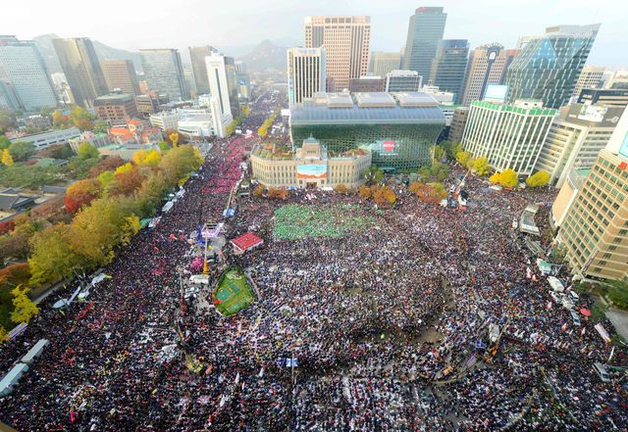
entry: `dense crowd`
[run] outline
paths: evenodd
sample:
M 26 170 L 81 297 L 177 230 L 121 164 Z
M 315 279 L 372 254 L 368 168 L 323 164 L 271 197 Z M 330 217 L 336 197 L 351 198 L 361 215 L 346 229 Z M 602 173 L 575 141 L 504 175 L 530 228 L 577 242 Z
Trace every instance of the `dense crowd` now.
M 216 141 L 202 168 L 185 185 L 186 193 L 153 229 L 142 230 L 104 271 L 109 277 L 92 289 L 89 297 L 60 313 L 49 306 L 71 289 L 61 290 L 42 302 L 42 312 L 23 335 L 1 347 L 2 374 L 41 337 L 51 342 L 9 396 L 0 399 L 0 419 L 22 431 L 147 431 L 287 431 L 371 431 L 498 430 L 513 424 L 516 430 L 625 430 L 628 424 L 627 387 L 602 383 L 591 369 L 592 361 L 606 361 L 611 351 L 586 319 L 576 328 L 565 309 L 551 301 L 548 285 L 511 223 L 529 202 L 551 202 L 551 192 L 497 193 L 475 178 L 466 180 L 472 203 L 466 211 L 423 204 L 403 187 L 395 186 L 400 198 L 393 209 L 379 210 L 354 195 L 338 195 L 331 192 L 294 192 L 286 202 L 253 197 L 240 199 L 235 217 L 226 221 L 223 233 L 229 238 L 253 229 L 266 240 L 263 248 L 235 257 L 225 248 L 222 265 L 238 265 L 246 271 L 255 287 L 256 299 L 249 308 L 232 317 L 222 317 L 207 302 L 205 289 L 181 314 L 180 275 L 192 266 L 192 250 L 186 239 L 198 228 L 199 220 L 220 221 L 232 187 L 242 178 L 242 153 L 249 140 L 241 137 Z M 360 203 L 357 213 L 374 219 L 373 227 L 338 238 L 272 239 L 274 209 L 287 203 L 318 206 Z M 626 365 L 626 351 L 617 347 L 612 363 Z M 591 308 L 591 300 L 584 295 L 577 306 Z M 489 331 L 497 327 L 500 340 L 491 342 Z M 212 266 L 211 281 L 219 277 L 219 267 Z M 286 359 L 298 359 L 293 368 Z

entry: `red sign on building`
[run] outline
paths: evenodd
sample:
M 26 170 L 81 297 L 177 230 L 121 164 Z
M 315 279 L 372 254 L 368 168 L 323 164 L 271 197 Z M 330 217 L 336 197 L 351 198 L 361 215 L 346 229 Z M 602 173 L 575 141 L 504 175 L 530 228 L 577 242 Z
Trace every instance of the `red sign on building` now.
M 394 141 L 383 141 L 383 146 L 384 150 L 388 152 L 393 150 L 395 148 L 396 144 L 396 142 Z

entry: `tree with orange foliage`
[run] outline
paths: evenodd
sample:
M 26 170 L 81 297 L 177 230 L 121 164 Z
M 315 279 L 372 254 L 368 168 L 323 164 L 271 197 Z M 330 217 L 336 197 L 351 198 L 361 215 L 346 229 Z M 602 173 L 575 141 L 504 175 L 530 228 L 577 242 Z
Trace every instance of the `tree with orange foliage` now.
M 110 196 L 123 195 L 130 195 L 142 185 L 143 178 L 138 167 L 134 166 L 129 170 L 124 170 L 117 172 L 114 177 L 114 180 L 109 190 Z
M 358 193 L 361 198 L 367 199 L 371 198 L 372 194 L 371 188 L 370 188 L 364 184 L 360 186 L 358 190 Z
M 374 201 L 378 206 L 387 208 L 394 204 L 397 200 L 397 196 L 392 188 L 386 185 L 380 186 L 382 187 L 377 187 L 372 196 Z
M 113 171 L 126 163 L 120 156 L 108 156 L 93 167 L 89 170 L 90 177 L 95 178 L 105 171 Z
M 99 181 L 92 179 L 87 179 L 78 181 L 70 186 L 67 190 L 64 199 L 65 206 L 68 212 L 73 213 L 79 210 L 82 206 L 87 205 L 100 196 L 102 189 Z

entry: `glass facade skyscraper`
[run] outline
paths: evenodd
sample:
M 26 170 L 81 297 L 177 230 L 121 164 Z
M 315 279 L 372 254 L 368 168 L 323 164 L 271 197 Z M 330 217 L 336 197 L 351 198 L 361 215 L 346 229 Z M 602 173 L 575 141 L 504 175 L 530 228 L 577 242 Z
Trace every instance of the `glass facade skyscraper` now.
M 430 75 L 432 61 L 436 54 L 439 43 L 443 38 L 447 15 L 442 7 L 418 7 L 410 19 L 403 62 L 403 69 L 417 71 L 423 78 L 423 82 L 427 82 Z
M 1 104 L 8 106 L 14 106 L 14 109 L 22 109 L 28 112 L 36 111 L 44 107 L 56 107 L 57 100 L 50 77 L 42 57 L 32 41 L 21 41 L 13 36 L 0 36 L 0 79 L 7 82 L 3 86 L 4 90 L 0 90 L 5 95 L 3 99 L 7 101 Z
M 461 96 L 469 51 L 469 45 L 467 40 L 442 40 L 439 44 L 437 52 L 432 64 L 429 82 L 431 85 L 438 86 L 440 91 L 450 92 L 456 94 L 456 100 L 459 100 Z
M 509 88 L 508 100 L 512 102 L 519 99 L 534 99 L 543 100 L 545 107 L 558 108 L 568 103 L 588 56 L 600 26 L 599 24 L 583 26 L 557 26 L 547 28 L 544 36 L 532 38 L 524 47 L 518 56 L 509 67 L 506 74 L 506 84 Z
M 320 100 L 314 99 L 294 106 L 291 113 L 290 126 L 291 135 L 293 143 L 300 143 L 311 136 L 320 141 L 332 155 L 358 148 L 369 150 L 372 154 L 372 163 L 382 168 L 407 169 L 415 169 L 431 162 L 431 149 L 445 124 L 444 116 L 435 99 L 421 93 L 396 94 L 397 100 L 387 93 L 358 93 L 352 96 L 355 100 L 346 94 L 329 94 Z
M 146 80 L 150 89 L 160 94 L 167 94 L 171 101 L 184 100 L 189 97 L 185 81 L 181 59 L 179 52 L 175 49 L 142 49 L 141 52 L 142 63 Z
M 53 39 L 53 44 L 69 86 L 71 94 L 71 102 L 86 107 L 91 107 L 95 98 L 109 93 L 104 75 L 98 58 L 91 40 L 87 38 L 69 38 L 67 39 Z

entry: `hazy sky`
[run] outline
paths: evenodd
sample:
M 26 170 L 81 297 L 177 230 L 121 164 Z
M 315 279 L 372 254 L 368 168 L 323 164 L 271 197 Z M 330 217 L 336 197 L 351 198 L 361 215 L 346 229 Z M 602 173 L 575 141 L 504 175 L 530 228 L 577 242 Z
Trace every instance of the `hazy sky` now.
M 181 49 L 191 45 L 212 44 L 218 46 L 254 45 L 265 39 L 303 41 L 303 17 L 307 15 L 371 15 L 372 31 L 371 45 L 373 50 L 397 51 L 405 42 L 409 17 L 418 6 L 443 6 L 448 14 L 445 38 L 469 39 L 472 47 L 489 42 L 498 42 L 512 48 L 520 35 L 542 34 L 546 26 L 561 24 L 588 24 L 599 21 L 602 25 L 589 59 L 589 64 L 614 67 L 628 67 L 628 0 L 441 0 L 428 2 L 404 0 L 177 0 L 1 0 L 0 5 L 0 32 L 25 39 L 45 33 L 55 33 L 64 37 L 87 36 L 114 47 L 128 49 L 172 47 Z

